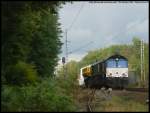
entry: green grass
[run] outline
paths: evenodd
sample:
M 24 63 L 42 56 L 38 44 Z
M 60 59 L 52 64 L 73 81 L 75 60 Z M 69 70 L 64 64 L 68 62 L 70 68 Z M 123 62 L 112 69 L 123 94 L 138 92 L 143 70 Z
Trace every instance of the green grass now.
M 113 96 L 115 97 L 112 97 L 112 99 L 107 101 L 102 102 L 98 105 L 97 106 L 95 110 L 98 111 L 122 111 L 122 112 L 124 111 L 129 112 L 129 111 L 133 112 L 135 111 L 137 112 L 148 111 L 148 104 L 144 103 L 146 104 L 143 104 L 131 99 L 129 96 L 125 97 L 120 96 L 122 97 Z

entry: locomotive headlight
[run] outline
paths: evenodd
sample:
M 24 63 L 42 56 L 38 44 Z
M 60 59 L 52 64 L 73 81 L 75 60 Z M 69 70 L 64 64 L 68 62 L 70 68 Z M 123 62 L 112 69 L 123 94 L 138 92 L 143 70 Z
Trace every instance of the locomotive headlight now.
M 112 73 L 108 73 L 108 75 L 106 76 L 111 77 L 112 75 Z
M 109 73 L 110 78 L 112 75 L 112 73 Z
M 125 73 L 122 74 L 124 78 L 126 75 Z

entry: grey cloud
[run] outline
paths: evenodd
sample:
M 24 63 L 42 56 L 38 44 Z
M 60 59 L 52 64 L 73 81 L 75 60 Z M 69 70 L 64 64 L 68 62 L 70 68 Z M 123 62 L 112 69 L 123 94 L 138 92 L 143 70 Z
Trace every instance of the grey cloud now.
M 75 2 L 72 4 L 66 4 L 60 11 L 60 23 L 62 24 L 62 28 L 63 30 L 67 28 L 75 17 L 82 4 L 83 3 L 84 3 L 84 6 L 79 16 L 73 25 L 73 27 L 68 32 L 68 40 L 72 42 L 68 45 L 70 51 L 74 50 L 83 45 L 93 40 L 95 42 L 94 43 L 88 46 L 75 53 L 74 52 L 74 56 L 78 56 L 82 54 L 86 54 L 88 50 L 92 50 L 93 49 L 100 48 L 114 44 L 129 43 L 132 41 L 132 37 L 137 36 L 138 36 L 148 42 L 148 24 L 147 26 L 148 20 L 148 3 L 134 3 L 130 4 L 130 3 L 125 4 L 121 3 L 112 4 L 108 3 L 100 3 L 79 2 Z M 146 19 L 142 24 L 138 22 L 144 18 L 146 18 Z M 136 24 L 133 28 L 133 29 L 128 30 L 128 28 L 135 24 Z M 63 51 L 62 56 L 64 55 L 65 46 L 63 46 L 62 51 Z M 64 42 L 65 41 L 65 37 L 63 37 L 62 41 Z

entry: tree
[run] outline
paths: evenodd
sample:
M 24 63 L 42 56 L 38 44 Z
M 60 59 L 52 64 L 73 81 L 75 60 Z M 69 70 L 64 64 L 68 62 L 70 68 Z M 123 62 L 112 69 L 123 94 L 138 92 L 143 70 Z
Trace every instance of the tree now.
M 13 2 L 3 1 L 2 4 L 2 43 L 1 41 L 2 49 L 2 73 L 3 79 L 4 81 L 7 71 L 11 72 L 10 67 L 17 65 L 18 61 L 21 61 L 27 64 L 35 66 L 34 70 L 35 69 L 40 77 L 49 76 L 53 74 L 54 68 L 58 59 L 57 55 L 60 51 L 61 45 L 62 45 L 60 39 L 61 35 L 61 31 L 59 27 L 60 25 L 58 22 L 58 7 L 59 9 L 61 3 L 56 1 L 50 2 L 41 2 L 43 1 L 35 2 L 32 1 L 28 2 L 23 2 L 19 1 Z M 12 76 L 17 76 L 15 75 L 9 75 Z M 22 77 L 22 75 L 19 76 Z
M 134 51 L 137 57 L 140 58 L 140 56 L 141 44 L 140 46 L 141 42 L 140 39 L 136 37 L 134 37 L 132 41 L 133 43 L 133 45 Z

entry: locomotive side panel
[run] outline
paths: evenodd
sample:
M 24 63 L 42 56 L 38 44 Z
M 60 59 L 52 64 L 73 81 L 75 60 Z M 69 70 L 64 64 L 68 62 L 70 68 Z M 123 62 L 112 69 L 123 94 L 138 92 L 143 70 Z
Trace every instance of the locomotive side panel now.
M 100 62 L 96 64 L 93 64 L 92 66 L 92 70 L 93 74 L 92 72 L 93 76 L 96 75 L 100 75 L 98 76 L 103 75 L 105 75 L 106 70 L 105 63 L 104 62 Z

